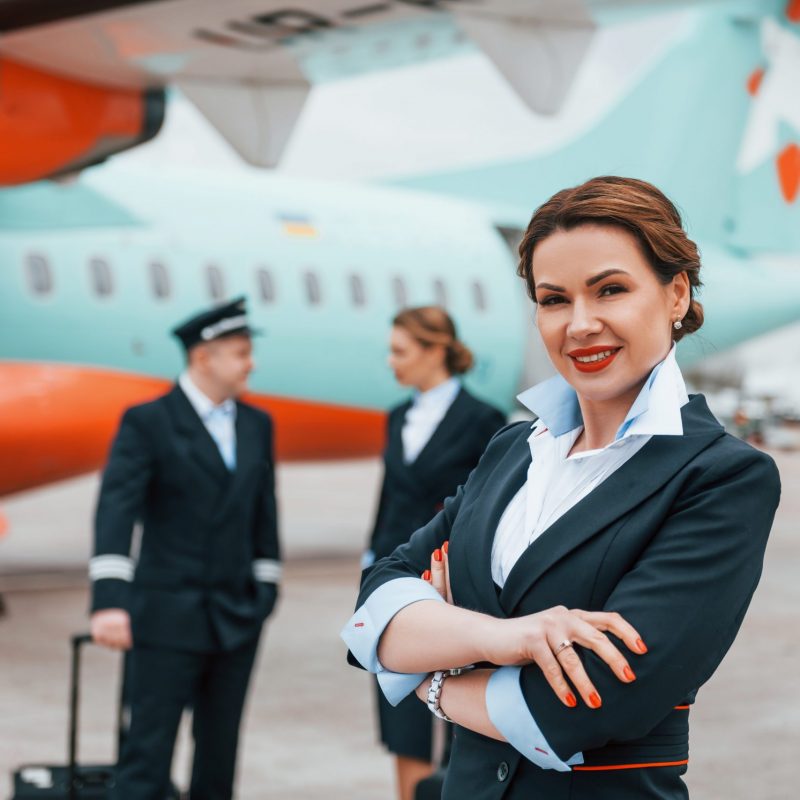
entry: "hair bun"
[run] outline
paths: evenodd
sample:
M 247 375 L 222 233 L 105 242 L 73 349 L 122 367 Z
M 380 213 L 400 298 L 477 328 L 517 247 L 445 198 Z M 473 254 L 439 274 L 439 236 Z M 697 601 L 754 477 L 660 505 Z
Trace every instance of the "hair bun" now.
M 456 339 L 447 347 L 446 363 L 446 367 L 451 374 L 457 375 L 465 373 L 473 367 L 474 363 L 474 356 L 470 349 L 465 346 L 460 340 Z

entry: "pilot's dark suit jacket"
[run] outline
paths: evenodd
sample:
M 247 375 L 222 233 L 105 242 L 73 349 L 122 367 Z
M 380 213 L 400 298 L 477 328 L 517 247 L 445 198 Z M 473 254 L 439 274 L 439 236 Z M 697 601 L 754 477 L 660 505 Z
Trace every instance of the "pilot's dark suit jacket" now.
M 579 650 L 587 670 L 604 701 L 600 709 L 564 707 L 535 665 L 523 667 L 521 681 L 525 701 L 550 745 L 563 761 L 582 751 L 586 763 L 568 772 L 542 770 L 508 745 L 457 726 L 444 800 L 532 799 L 561 800 L 663 800 L 689 797 L 681 776 L 687 769 L 689 710 L 699 687 L 708 680 L 733 642 L 760 576 L 765 546 L 779 498 L 781 482 L 771 458 L 727 434 L 709 412 L 703 397 L 696 394 L 682 410 L 684 436 L 654 436 L 640 451 L 564 515 L 523 553 L 501 590 L 492 581 L 490 563 L 492 542 L 503 509 L 525 481 L 530 459 L 529 422 L 507 426 L 494 437 L 475 471 L 432 521 L 403 546 L 365 573 L 357 607 L 379 586 L 397 577 L 417 576 L 428 566 L 431 552 L 448 539 L 452 590 L 456 604 L 501 618 L 524 616 L 558 605 L 581 609 L 617 611 L 637 629 L 649 648 L 648 655 L 630 656 L 637 681 L 623 685 L 593 653 Z
M 195 652 L 231 651 L 256 638 L 275 603 L 278 592 L 276 582 L 254 580 L 254 561 L 279 562 L 279 550 L 274 488 L 272 423 L 268 415 L 251 406 L 236 402 L 236 469 L 232 472 L 225 466 L 217 446 L 179 386 L 155 401 L 131 408 L 125 413 L 104 473 L 95 520 L 95 555 L 129 555 L 133 525 L 140 519 L 143 528 L 141 550 L 132 583 L 110 577 L 93 582 L 92 610 L 121 607 L 130 611 L 135 644 Z

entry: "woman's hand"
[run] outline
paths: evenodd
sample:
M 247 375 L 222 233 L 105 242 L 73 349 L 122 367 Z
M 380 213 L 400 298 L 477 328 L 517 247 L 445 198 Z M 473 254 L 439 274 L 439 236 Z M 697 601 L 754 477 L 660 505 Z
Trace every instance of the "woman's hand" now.
M 626 658 L 611 642 L 604 633 L 609 632 L 621 639 L 632 652 L 642 655 L 648 651 L 637 631 L 616 612 L 592 612 L 560 606 L 531 615 L 498 621 L 491 628 L 486 645 L 486 660 L 497 665 L 521 665 L 537 663 L 552 689 L 566 706 L 576 707 L 577 700 L 568 679 L 588 706 L 598 709 L 602 704 L 602 699 L 589 678 L 575 649 L 577 644 L 596 653 L 612 670 L 621 681 L 629 683 L 635 680 L 635 675 Z M 447 554 L 448 541 L 432 553 L 430 569 L 425 571 L 421 577 L 433 585 L 448 603 L 453 603 Z
M 591 650 L 604 661 L 621 681 L 628 683 L 635 681 L 635 675 L 624 655 L 611 642 L 604 632 L 611 632 L 623 641 L 632 652 L 642 655 L 648 651 L 637 631 L 616 612 L 592 612 L 558 606 L 532 615 L 498 621 L 490 633 L 491 640 L 487 642 L 487 660 L 500 665 L 536 663 L 553 690 L 566 706 L 573 707 L 578 704 L 567 677 L 588 706 L 598 709 L 602 704 L 602 699 L 585 671 L 583 663 L 575 649 L 575 645 Z
M 430 583 L 448 603 L 453 604 L 452 593 L 450 587 L 449 565 L 447 553 L 448 553 L 448 541 L 445 541 L 440 549 L 436 549 L 431 555 L 431 563 L 430 568 L 422 573 L 422 579 Z

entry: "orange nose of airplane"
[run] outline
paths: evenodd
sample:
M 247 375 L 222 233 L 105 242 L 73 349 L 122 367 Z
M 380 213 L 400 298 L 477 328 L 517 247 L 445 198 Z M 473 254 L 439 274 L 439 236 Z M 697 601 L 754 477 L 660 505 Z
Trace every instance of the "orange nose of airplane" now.
M 102 465 L 122 413 L 129 405 L 155 398 L 168 385 L 163 380 L 104 369 L 55 364 L 0 362 L 0 447 L 4 456 L 0 460 L 0 496 L 89 472 Z
M 170 383 L 166 380 L 99 367 L 78 366 L 67 364 L 0 361 L 0 497 L 100 469 L 105 462 L 110 444 L 125 408 L 153 399 L 166 391 Z M 282 461 L 360 458 L 378 455 L 384 446 L 385 414 L 380 410 L 354 408 L 279 397 L 249 394 L 244 399 L 272 414 L 276 433 L 276 457 Z

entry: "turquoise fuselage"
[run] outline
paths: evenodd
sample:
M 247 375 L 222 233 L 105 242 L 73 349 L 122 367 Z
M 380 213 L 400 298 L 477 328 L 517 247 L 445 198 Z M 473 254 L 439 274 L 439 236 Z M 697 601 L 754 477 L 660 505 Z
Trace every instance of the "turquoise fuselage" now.
M 402 278 L 410 306 L 436 302 L 435 281 L 441 281 L 462 339 L 476 352 L 477 366 L 466 381 L 477 393 L 509 411 L 519 384 L 526 340 L 525 299 L 510 251 L 484 211 L 470 204 L 403 191 L 288 180 L 268 175 L 222 174 L 200 171 L 129 172 L 111 166 L 88 173 L 73 185 L 41 184 L 0 193 L 0 359 L 91 365 L 170 379 L 182 369 L 183 355 L 168 331 L 181 319 L 215 301 L 209 291 L 207 268 L 214 264 L 222 273 L 225 297 L 247 294 L 254 325 L 265 332 L 256 345 L 257 367 L 250 384 L 257 393 L 363 408 L 384 409 L 403 395 L 386 363 L 388 334 L 397 303 L 395 279 Z M 39 295 L 31 288 L 30 256 L 46 259 L 52 276 L 52 291 Z M 110 270 L 113 289 L 107 296 L 97 295 L 90 266 L 92 259 L 104 260 Z M 150 263 L 161 263 L 169 275 L 170 295 L 162 299 L 154 295 Z M 275 298 L 263 301 L 257 270 L 270 272 Z M 308 300 L 307 273 L 317 276 L 321 300 L 316 305 Z M 364 305 L 354 303 L 352 278 L 359 275 L 363 288 Z M 477 307 L 474 283 L 481 283 L 486 308 Z

